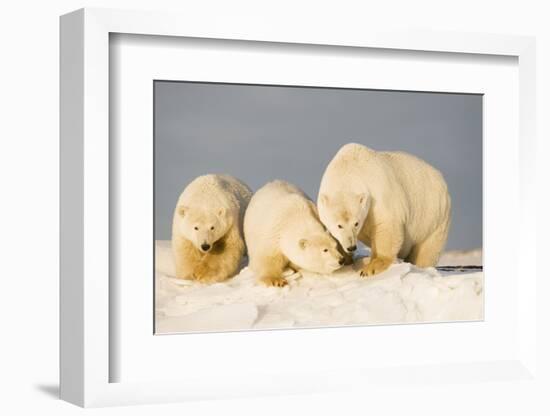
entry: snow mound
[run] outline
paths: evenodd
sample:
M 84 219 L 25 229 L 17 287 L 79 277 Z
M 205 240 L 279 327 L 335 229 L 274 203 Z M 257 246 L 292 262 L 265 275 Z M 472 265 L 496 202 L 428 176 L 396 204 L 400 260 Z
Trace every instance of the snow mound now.
M 252 271 L 247 266 L 235 277 L 225 282 L 209 285 L 174 278 L 174 268 L 169 241 L 156 241 L 156 295 L 156 333 L 196 332 L 307 327 L 475 320 L 483 319 L 483 273 L 479 271 L 443 275 L 434 268 L 420 269 L 408 263 L 396 263 L 382 274 L 369 278 L 361 278 L 358 271 L 367 258 L 359 258 L 353 266 L 347 266 L 330 275 L 319 275 L 311 273 L 288 273 L 289 285 L 283 288 L 267 287 L 257 281 Z M 482 258 L 480 252 L 468 252 L 461 261 L 460 253 L 450 253 L 447 257 L 453 260 L 453 264 L 439 263 L 446 265 L 474 265 L 473 258 Z M 364 247 L 360 255 L 366 254 Z

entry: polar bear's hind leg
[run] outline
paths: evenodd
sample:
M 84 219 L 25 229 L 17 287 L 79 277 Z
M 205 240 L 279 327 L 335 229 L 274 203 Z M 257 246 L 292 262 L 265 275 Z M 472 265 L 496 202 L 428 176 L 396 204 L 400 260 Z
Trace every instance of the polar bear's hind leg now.
M 449 224 L 442 224 L 439 228 L 434 231 L 431 235 L 422 242 L 413 246 L 411 252 L 405 261 L 409 262 L 423 268 L 428 267 L 435 267 L 444 248 L 446 243 L 449 229 Z

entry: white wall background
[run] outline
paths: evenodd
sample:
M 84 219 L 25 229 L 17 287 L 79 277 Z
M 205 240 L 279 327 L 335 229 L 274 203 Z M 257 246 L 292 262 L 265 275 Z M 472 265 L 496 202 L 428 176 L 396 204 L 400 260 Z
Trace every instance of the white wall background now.
M 537 35 L 538 41 L 539 186 L 541 190 L 539 217 L 549 212 L 547 155 L 550 151 L 548 123 L 541 123 L 550 113 L 550 30 L 546 0 L 470 0 L 452 1 L 430 0 L 322 1 L 272 0 L 260 2 L 251 0 L 213 1 L 113 0 L 109 1 L 27 0 L 3 2 L 0 14 L 1 47 L 0 82 L 0 114 L 1 224 L 1 274 L 2 280 L 0 304 L 1 329 L 0 356 L 0 413 L 9 415 L 26 414 L 78 414 L 80 409 L 57 400 L 58 334 L 58 16 L 83 6 L 167 10 L 177 10 L 194 14 L 208 24 L 210 14 L 260 16 L 287 24 L 301 24 L 306 32 L 309 25 L 321 25 L 335 31 L 340 25 L 428 28 L 446 30 Z M 371 397 L 367 391 L 318 396 L 242 400 L 94 410 L 95 414 L 259 414 L 416 414 L 548 414 L 549 404 L 535 401 L 544 392 L 532 390 L 528 384 L 518 386 L 501 383 L 493 387 L 489 396 L 479 393 L 475 385 L 436 386 L 429 391 L 420 387 L 401 391 L 399 400 L 393 398 L 396 388 L 388 386 L 387 394 Z M 547 219 L 540 219 L 539 250 L 542 255 L 543 234 L 549 232 Z M 539 285 L 540 300 L 550 292 L 548 280 Z M 550 351 L 548 331 L 541 332 L 542 347 Z M 550 374 L 547 353 L 538 357 L 546 369 L 545 374 Z M 541 312 L 549 313 L 548 302 L 539 302 Z

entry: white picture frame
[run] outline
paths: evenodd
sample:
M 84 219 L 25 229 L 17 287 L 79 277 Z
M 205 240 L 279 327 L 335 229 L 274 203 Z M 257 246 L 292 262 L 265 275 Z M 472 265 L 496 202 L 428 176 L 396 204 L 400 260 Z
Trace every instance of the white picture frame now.
M 535 175 L 535 41 L 531 37 L 453 33 L 385 33 L 366 30 L 350 33 L 307 32 L 258 22 L 236 24 L 222 21 L 207 27 L 185 15 L 98 9 L 83 9 L 61 17 L 61 332 L 61 398 L 82 406 L 97 406 L 190 400 L 200 398 L 252 396 L 258 394 L 317 392 L 342 389 L 352 385 L 371 385 L 399 378 L 400 382 L 466 381 L 497 380 L 536 380 L 536 313 L 535 293 L 537 272 L 533 258 L 535 251 L 536 209 L 532 179 Z M 495 361 L 483 359 L 459 363 L 426 364 L 422 361 L 401 368 L 366 366 L 368 373 L 347 367 L 324 370 L 327 377 L 322 377 L 312 368 L 294 373 L 287 368 L 263 378 L 236 379 L 228 370 L 219 369 L 215 384 L 211 378 L 176 374 L 171 379 L 154 377 L 146 381 L 113 381 L 112 363 L 120 359 L 111 347 L 113 337 L 110 312 L 115 309 L 109 277 L 114 261 L 109 254 L 110 228 L 110 173 L 116 169 L 110 156 L 109 131 L 109 36 L 114 33 L 313 45 L 329 45 L 336 47 L 375 48 L 461 54 L 503 55 L 517 58 L 519 71 L 519 164 L 518 173 L 517 208 L 522 215 L 518 228 L 518 248 L 514 265 L 522 270 L 522 278 L 517 293 L 517 330 L 513 333 L 515 345 Z M 248 333 L 241 333 L 234 342 L 244 342 Z M 318 333 L 309 331 L 308 337 L 319 337 Z

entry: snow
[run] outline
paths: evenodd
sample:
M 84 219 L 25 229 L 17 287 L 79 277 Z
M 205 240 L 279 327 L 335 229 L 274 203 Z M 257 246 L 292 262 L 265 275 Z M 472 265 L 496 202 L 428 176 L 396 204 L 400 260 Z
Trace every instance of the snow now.
M 481 270 L 469 269 L 443 268 L 441 272 L 435 268 L 421 269 L 404 262 L 395 264 L 382 274 L 369 278 L 360 277 L 358 271 L 364 261 L 368 261 L 368 249 L 361 247 L 354 266 L 346 266 L 330 275 L 319 275 L 311 273 L 288 273 L 287 278 L 289 285 L 283 288 L 267 287 L 257 281 L 253 273 L 248 267 L 244 267 L 238 275 L 226 282 L 208 285 L 174 278 L 174 266 L 169 241 L 156 241 L 155 275 L 156 291 L 155 313 L 157 333 L 202 332 L 259 329 L 427 322 L 483 320 L 483 274 Z M 440 262 L 440 266 L 472 266 L 481 265 L 481 249 L 467 252 L 446 252 Z

